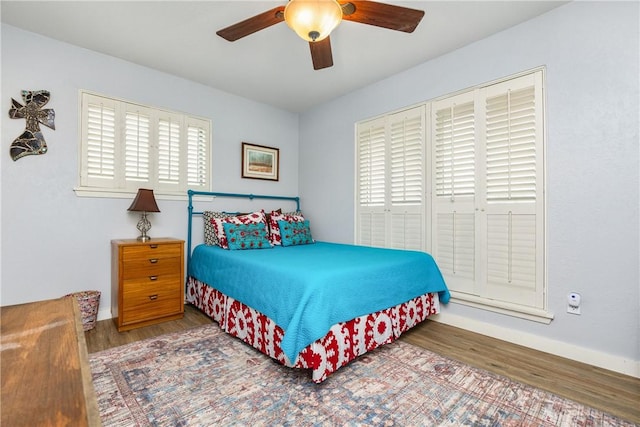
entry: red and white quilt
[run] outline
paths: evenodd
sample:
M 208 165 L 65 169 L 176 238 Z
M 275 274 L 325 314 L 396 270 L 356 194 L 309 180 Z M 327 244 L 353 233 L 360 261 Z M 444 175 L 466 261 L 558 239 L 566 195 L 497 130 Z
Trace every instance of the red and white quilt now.
M 218 323 L 225 332 L 235 336 L 286 366 L 312 370 L 312 380 L 317 383 L 324 381 L 328 376 L 357 357 L 382 345 L 392 342 L 404 332 L 420 323 L 430 316 L 439 312 L 439 299 L 437 293 L 429 293 L 393 307 L 333 325 L 325 336 L 304 348 L 293 361 L 288 360 L 280 346 L 284 333 L 283 329 L 268 317 L 254 309 L 222 293 L 216 289 L 190 276 L 187 281 L 186 300 L 201 310 Z

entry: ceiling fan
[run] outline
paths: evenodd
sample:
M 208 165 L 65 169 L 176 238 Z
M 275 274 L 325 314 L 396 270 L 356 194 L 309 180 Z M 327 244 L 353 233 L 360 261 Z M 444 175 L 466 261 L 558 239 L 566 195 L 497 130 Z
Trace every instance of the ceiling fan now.
M 331 46 L 329 33 L 340 23 L 342 19 L 399 31 L 410 33 L 414 31 L 424 15 L 424 11 L 373 1 L 351 0 L 340 4 L 337 0 L 289 0 L 286 6 L 279 6 L 225 28 L 217 31 L 217 35 L 232 42 L 281 22 L 285 21 L 298 35 L 309 43 L 314 70 L 317 70 L 333 66 Z

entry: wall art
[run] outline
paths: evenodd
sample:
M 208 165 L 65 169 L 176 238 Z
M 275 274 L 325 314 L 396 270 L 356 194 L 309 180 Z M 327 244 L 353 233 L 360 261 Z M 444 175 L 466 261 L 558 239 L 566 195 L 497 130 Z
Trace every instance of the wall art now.
M 21 94 L 25 105 L 21 105 L 19 102 L 12 98 L 12 103 L 9 113 L 9 117 L 15 119 L 23 118 L 26 119 L 25 131 L 17 138 L 12 143 L 10 149 L 11 158 L 15 161 L 27 155 L 37 155 L 47 153 L 47 147 L 46 142 L 40 128 L 40 123 L 54 130 L 55 130 L 55 113 L 53 109 L 41 109 L 50 101 L 50 92 L 45 90 L 33 91 L 22 90 Z
M 279 181 L 279 149 L 265 146 L 251 144 L 244 142 L 242 144 L 242 177 L 247 178 L 271 180 Z

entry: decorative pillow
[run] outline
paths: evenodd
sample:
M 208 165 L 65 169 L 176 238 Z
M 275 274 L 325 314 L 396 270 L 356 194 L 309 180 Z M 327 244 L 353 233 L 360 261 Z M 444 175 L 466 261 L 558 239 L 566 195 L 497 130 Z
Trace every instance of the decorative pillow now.
M 228 223 L 223 223 L 223 226 L 227 240 L 229 250 L 260 249 L 272 247 L 268 240 L 266 224 L 264 223 L 238 224 Z
M 266 223 L 269 239 L 272 240 L 270 239 L 271 233 L 271 215 L 276 214 L 276 215 L 280 215 L 282 214 L 282 210 L 280 209 L 276 209 L 278 210 L 272 211 L 269 213 L 265 213 L 266 217 Z
M 302 245 L 314 243 L 312 238 L 308 219 L 301 222 L 295 221 L 286 221 L 280 220 L 278 222 L 281 235 L 281 242 L 282 246 Z
M 218 218 L 219 219 L 235 216 L 237 214 L 223 212 L 209 211 L 203 211 L 204 229 L 204 244 L 212 246 L 219 245 L 218 239 L 214 225 L 214 219 Z
M 305 220 L 303 213 L 299 211 L 287 213 L 283 213 L 278 211 L 272 211 L 269 216 L 269 240 L 272 245 L 281 245 L 281 237 L 280 230 L 278 222 L 282 220 L 285 221 L 301 222 Z
M 228 244 L 227 239 L 223 225 L 224 223 L 241 224 L 249 224 L 262 223 L 262 225 L 265 229 L 265 233 L 267 232 L 266 223 L 266 216 L 263 210 L 251 213 L 242 215 L 231 216 L 224 218 L 214 218 L 213 224 L 218 241 L 218 245 L 224 249 L 228 249 Z

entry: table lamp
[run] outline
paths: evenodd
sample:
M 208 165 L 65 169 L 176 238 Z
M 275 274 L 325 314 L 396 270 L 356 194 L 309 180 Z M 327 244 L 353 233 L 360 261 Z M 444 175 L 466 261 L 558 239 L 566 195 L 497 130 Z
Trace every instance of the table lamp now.
M 147 212 L 160 212 L 153 193 L 153 190 L 149 189 L 139 189 L 137 194 L 131 205 L 128 209 L 128 211 L 134 211 L 143 212 L 140 220 L 137 224 L 137 228 L 141 234 L 137 239 L 144 242 L 150 240 L 150 237 L 146 234 L 151 228 L 151 224 L 147 218 Z

